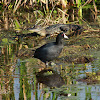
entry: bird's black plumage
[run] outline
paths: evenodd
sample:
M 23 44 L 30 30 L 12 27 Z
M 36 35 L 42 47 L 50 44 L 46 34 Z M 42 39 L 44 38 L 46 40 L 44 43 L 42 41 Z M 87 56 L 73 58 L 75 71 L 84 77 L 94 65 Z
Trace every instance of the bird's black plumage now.
M 37 49 L 36 50 L 34 54 L 34 57 L 39 59 L 43 62 L 45 63 L 50 61 L 58 57 L 61 52 L 63 48 L 62 38 L 63 39 L 64 38 L 68 38 L 64 33 L 60 33 L 60 35 L 59 33 L 56 39 L 56 42 L 54 42 L 48 43 L 44 45 Z

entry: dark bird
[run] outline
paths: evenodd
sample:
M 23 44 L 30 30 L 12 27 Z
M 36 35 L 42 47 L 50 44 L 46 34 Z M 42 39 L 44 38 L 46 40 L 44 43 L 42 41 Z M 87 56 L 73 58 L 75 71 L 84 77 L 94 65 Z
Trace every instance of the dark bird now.
M 68 37 L 63 33 L 59 33 L 61 34 L 58 34 L 56 38 L 56 42 L 54 42 L 48 43 L 44 45 L 37 49 L 36 50 L 34 54 L 34 57 L 39 59 L 47 65 L 49 61 L 50 61 L 58 57 L 61 52 L 63 48 L 63 40 L 62 42 L 63 38 L 67 38 L 68 40 Z
M 37 73 L 36 72 L 36 77 L 39 83 L 42 83 L 50 87 L 58 87 L 58 88 L 62 86 L 63 85 L 65 85 L 65 83 L 63 79 L 60 75 L 61 74 L 57 74 L 59 73 L 51 69 L 45 69 L 41 71 Z
M 45 28 L 39 26 L 35 26 L 32 28 L 27 29 L 31 32 L 36 32 L 40 35 L 43 36 L 54 35 L 55 33 L 59 33 L 63 32 L 69 34 L 67 32 L 68 30 L 73 31 L 75 32 L 68 36 L 71 36 L 81 34 L 83 27 L 79 25 L 69 24 L 53 24 L 55 25 L 51 25 Z

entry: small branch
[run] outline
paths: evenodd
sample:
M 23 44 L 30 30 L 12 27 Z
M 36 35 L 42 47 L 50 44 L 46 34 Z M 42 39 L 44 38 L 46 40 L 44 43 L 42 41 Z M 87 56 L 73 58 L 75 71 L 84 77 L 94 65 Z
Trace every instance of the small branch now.
M 93 0 L 88 0 L 84 3 L 86 4 L 81 5 L 80 5 L 79 9 L 83 8 L 84 6 L 92 1 Z
M 100 38 L 100 36 L 82 36 L 86 38 L 91 38 L 95 37 L 96 38 Z
M 19 0 L 18 4 L 14 6 L 14 8 L 13 12 L 14 14 L 21 3 L 21 0 Z M 16 4 L 16 3 L 15 2 L 15 4 Z
M 96 30 L 89 30 L 83 32 L 100 32 L 100 29 Z

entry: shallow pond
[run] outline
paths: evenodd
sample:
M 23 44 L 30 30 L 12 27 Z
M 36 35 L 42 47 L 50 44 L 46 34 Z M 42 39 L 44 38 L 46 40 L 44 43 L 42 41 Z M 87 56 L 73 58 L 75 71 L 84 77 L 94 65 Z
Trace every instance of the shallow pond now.
M 42 45 L 47 42 L 49 42 L 55 39 L 56 38 L 48 39 L 42 38 L 38 36 L 39 37 L 26 37 L 20 40 L 16 39 L 8 34 L 12 32 L 6 33 L 8 32 L 3 32 L 1 34 L 5 34 L 6 35 L 2 37 L 2 35 L 1 35 L 0 48 L 0 100 L 100 100 L 100 45 L 100 39 L 99 37 L 93 38 L 88 37 L 87 35 L 72 39 L 68 40 L 65 40 L 65 46 L 61 54 L 58 59 L 53 61 L 55 64 L 50 65 L 48 68 L 45 68 L 43 63 L 37 59 L 31 56 L 35 53 L 31 50 L 34 49 L 34 51 L 37 47 Z M 100 35 L 100 33 L 96 35 Z M 76 39 L 76 41 L 72 40 Z

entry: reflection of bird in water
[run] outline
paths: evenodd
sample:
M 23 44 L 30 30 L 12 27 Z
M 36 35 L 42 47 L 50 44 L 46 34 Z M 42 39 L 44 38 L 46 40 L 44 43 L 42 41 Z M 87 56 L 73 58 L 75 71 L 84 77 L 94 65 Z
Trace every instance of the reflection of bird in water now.
M 39 26 L 34 26 L 33 28 L 27 29 L 31 32 L 36 32 L 40 35 L 42 36 L 53 35 L 56 33 L 59 33 L 64 32 L 65 34 L 68 30 L 71 31 L 75 31 L 73 33 L 68 36 L 78 35 L 79 34 L 80 35 L 82 31 L 83 27 L 79 25 L 65 24 L 54 24 L 56 25 L 52 25 L 45 28 L 43 28 Z M 67 34 L 68 34 L 68 33 L 67 32 Z
M 44 84 L 50 87 L 60 87 L 65 84 L 64 80 L 63 79 L 56 71 L 49 69 L 45 69 L 37 73 L 36 77 L 38 81 L 39 82 Z
M 55 87 L 57 87 L 56 90 L 57 91 L 57 95 L 60 95 L 61 96 L 62 95 L 62 96 L 68 96 L 68 97 L 72 95 L 69 93 L 66 92 L 66 89 L 67 89 L 64 79 L 62 78 L 60 74 L 58 74 L 59 73 L 51 69 L 45 69 L 37 73 L 36 73 L 36 78 L 37 78 L 37 80 L 39 83 L 42 83 L 50 87 L 49 87 L 54 89 Z M 61 86 L 64 86 L 63 88 Z M 65 87 L 65 90 L 64 90 L 64 87 Z M 59 89 L 59 88 L 61 88 Z M 53 91 L 53 92 L 55 92 Z M 57 88 L 58 88 L 58 89 Z M 52 90 L 51 91 L 52 91 Z
M 58 36 L 56 38 L 56 42 L 54 42 L 48 43 L 44 45 L 37 49 L 36 50 L 34 54 L 34 57 L 39 59 L 47 65 L 49 61 L 50 61 L 58 57 L 61 52 L 63 48 L 63 41 L 62 43 L 63 38 L 67 38 L 68 40 L 68 37 L 63 33 L 62 33 L 58 34 Z

